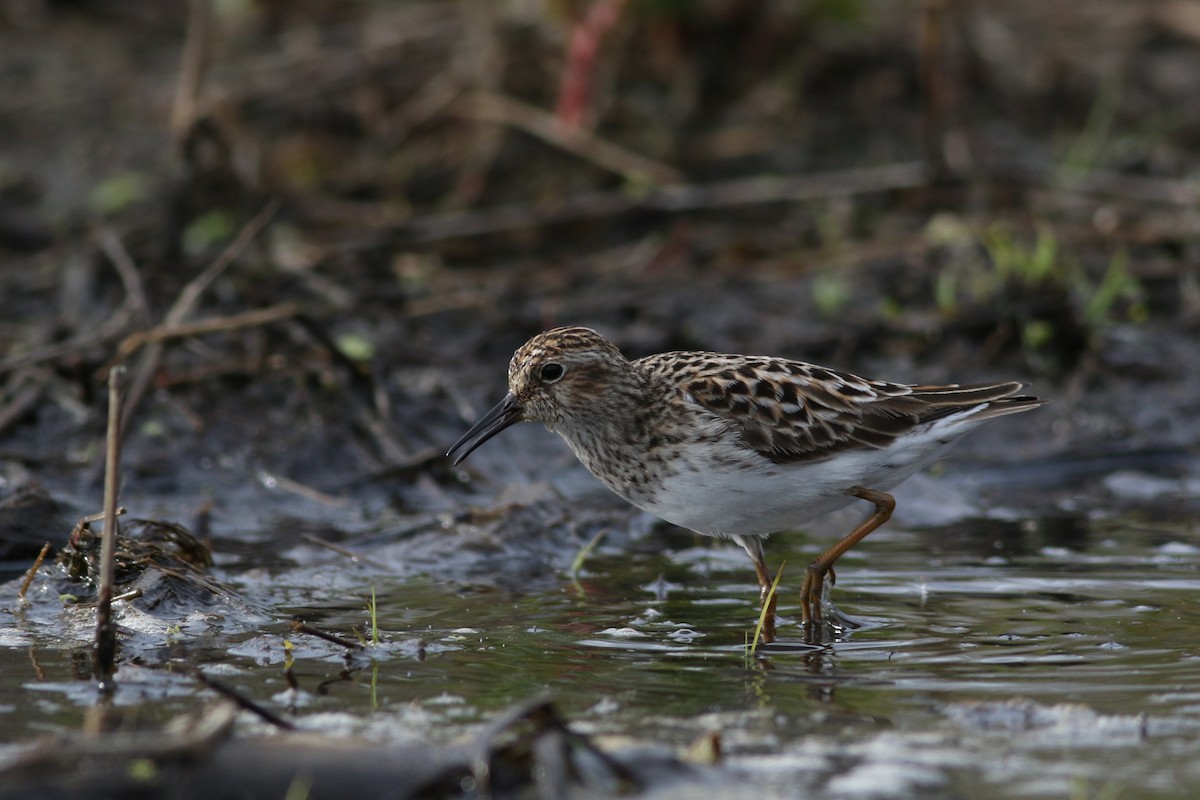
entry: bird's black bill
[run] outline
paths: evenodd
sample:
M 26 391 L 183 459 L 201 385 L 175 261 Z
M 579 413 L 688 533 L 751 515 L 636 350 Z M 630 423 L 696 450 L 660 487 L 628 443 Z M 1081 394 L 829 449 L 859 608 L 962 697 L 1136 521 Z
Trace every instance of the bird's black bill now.
M 513 394 L 508 394 L 504 399 L 487 413 L 458 440 L 447 452 L 446 456 L 452 459 L 452 465 L 456 466 L 468 457 L 474 450 L 505 429 L 522 420 L 522 409 Z M 459 450 L 463 451 L 456 455 Z

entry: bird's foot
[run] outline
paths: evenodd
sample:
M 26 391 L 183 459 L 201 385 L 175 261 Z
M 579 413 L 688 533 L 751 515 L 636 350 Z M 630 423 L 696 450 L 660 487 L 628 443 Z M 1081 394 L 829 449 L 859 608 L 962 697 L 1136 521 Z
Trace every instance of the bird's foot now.
M 760 621 L 760 638 L 763 644 L 769 644 L 775 641 L 776 635 L 776 615 L 777 595 L 770 592 L 768 586 L 763 586 L 761 596 Z
M 832 569 L 814 562 L 808 565 L 800 594 L 800 601 L 803 624 L 807 625 L 822 622 L 822 610 L 821 605 L 826 573 L 830 574 L 830 585 L 834 583 L 836 579 Z
M 759 634 L 761 643 L 768 645 L 773 643 L 776 639 L 776 626 L 773 613 L 765 618 Z

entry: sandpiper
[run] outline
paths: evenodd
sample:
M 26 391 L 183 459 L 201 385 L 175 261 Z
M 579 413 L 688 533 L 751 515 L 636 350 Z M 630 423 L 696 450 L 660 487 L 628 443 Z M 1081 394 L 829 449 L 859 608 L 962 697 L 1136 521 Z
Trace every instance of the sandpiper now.
M 887 491 L 934 460 L 963 435 L 994 417 L 1031 410 L 1045 401 L 1018 393 L 1025 385 L 1014 381 L 964 386 L 909 385 L 869 379 L 817 365 L 775 357 L 697 352 L 669 352 L 629 361 L 609 339 L 586 327 L 561 327 L 536 335 L 514 353 L 508 368 L 508 394 L 451 447 L 447 454 L 456 466 L 484 442 L 519 421 L 541 422 L 560 435 L 588 470 L 628 502 L 675 525 L 739 543 L 753 560 L 766 609 L 764 639 L 773 640 L 775 601 L 762 547 L 766 536 L 863 499 L 875 507 L 866 520 L 807 566 L 800 597 L 803 624 L 821 621 L 824 581 L 835 582 L 834 564 L 840 556 L 889 519 L 896 503 Z

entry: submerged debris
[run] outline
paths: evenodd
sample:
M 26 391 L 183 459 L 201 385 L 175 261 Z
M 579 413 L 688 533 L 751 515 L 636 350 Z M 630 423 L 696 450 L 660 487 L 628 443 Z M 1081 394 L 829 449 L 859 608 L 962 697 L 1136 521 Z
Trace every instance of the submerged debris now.
M 384 747 L 364 741 L 326 738 L 311 734 L 234 738 L 235 704 L 224 702 L 208 707 L 201 715 L 185 717 L 155 733 L 112 732 L 102 736 L 71 735 L 40 744 L 0 766 L 0 800 L 68 794 L 81 800 L 119 796 L 170 796 L 181 800 L 233 797 L 249 800 L 289 796 L 300 785 L 309 800 L 350 797 L 427 798 L 565 798 L 579 791 L 598 796 L 623 795 L 685 779 L 702 786 L 705 773 L 666 754 L 631 751 L 616 756 L 599 748 L 589 737 L 571 729 L 552 702 L 542 699 L 520 703 L 501 713 L 468 743 L 453 745 L 422 743 Z
M 201 601 L 222 591 L 221 587 L 205 570 L 213 564 L 210 549 L 181 524 L 158 520 L 134 519 L 122 525 L 116 546 L 116 586 L 124 593 L 136 590 L 144 597 L 153 597 L 160 591 L 168 591 L 177 599 L 189 597 Z M 101 537 L 85 525 L 78 528 L 56 559 L 72 582 L 94 587 L 99 562 Z

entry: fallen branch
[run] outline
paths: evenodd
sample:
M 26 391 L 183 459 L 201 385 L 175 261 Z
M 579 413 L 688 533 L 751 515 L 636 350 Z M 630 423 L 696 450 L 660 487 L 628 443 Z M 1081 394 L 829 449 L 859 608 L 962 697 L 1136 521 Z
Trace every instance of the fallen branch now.
M 509 126 L 525 132 L 637 184 L 673 184 L 684 179 L 679 171 L 667 165 L 623 148 L 583 129 L 573 129 L 566 125 L 555 115 L 501 94 L 485 92 L 473 92 L 465 95 L 452 107 L 459 116 L 475 120 Z

